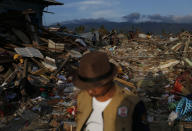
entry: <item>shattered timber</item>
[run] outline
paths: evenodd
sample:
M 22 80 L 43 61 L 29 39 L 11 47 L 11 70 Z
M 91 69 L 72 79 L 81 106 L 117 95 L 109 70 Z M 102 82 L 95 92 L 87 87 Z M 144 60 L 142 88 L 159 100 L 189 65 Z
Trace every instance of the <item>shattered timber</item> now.
M 74 131 L 76 125 L 75 121 L 77 112 L 76 101 L 79 90 L 72 83 L 73 76 L 78 66 L 80 58 L 85 54 L 91 51 L 96 50 L 107 52 L 111 62 L 115 64 L 118 68 L 118 74 L 115 79 L 116 83 L 141 97 L 145 103 L 148 110 L 148 121 L 152 130 L 171 130 L 175 127 L 175 123 L 178 122 L 177 125 L 183 128 L 192 128 L 190 123 L 192 119 L 190 107 L 188 112 L 178 115 L 179 110 L 178 105 L 182 102 L 186 102 L 191 100 L 192 88 L 192 37 L 191 33 L 185 31 L 173 36 L 169 35 L 152 35 L 136 32 L 130 32 L 127 34 L 119 33 L 115 31 L 107 32 L 99 31 L 76 34 L 75 32 L 60 28 L 46 28 L 42 26 L 42 16 L 44 8 L 51 5 L 63 5 L 53 0 L 19 0 L 13 4 L 5 0 L 1 0 L 0 5 L 0 42 L 0 131 L 29 131 L 33 130 L 38 131 L 62 131 L 60 130 Z

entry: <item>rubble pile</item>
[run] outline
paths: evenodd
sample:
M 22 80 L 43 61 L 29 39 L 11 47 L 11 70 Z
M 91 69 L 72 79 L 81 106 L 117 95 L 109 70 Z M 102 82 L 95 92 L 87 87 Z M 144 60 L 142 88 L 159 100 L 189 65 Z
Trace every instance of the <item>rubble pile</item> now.
M 75 129 L 75 117 L 77 112 L 76 105 L 76 100 L 79 90 L 72 83 L 73 76 L 78 66 L 78 62 L 82 55 L 93 50 L 98 50 L 106 52 L 110 56 L 110 61 L 118 66 L 118 74 L 115 80 L 120 85 L 125 87 L 134 93 L 138 94 L 146 104 L 149 112 L 148 120 L 152 123 L 164 122 L 167 121 L 169 113 L 176 108 L 176 104 L 182 95 L 188 95 L 190 91 L 191 81 L 192 53 L 191 34 L 187 32 L 182 33 L 178 37 L 162 38 L 159 36 L 151 36 L 143 34 L 133 35 L 127 37 L 123 34 L 111 33 L 102 37 L 97 31 L 95 35 L 96 44 L 92 45 L 91 37 L 95 36 L 91 33 L 87 33 L 79 35 L 64 32 L 59 30 L 55 31 L 51 31 L 47 29 L 38 27 L 31 24 L 29 17 L 27 17 L 29 12 L 25 12 L 24 19 L 28 21 L 21 24 L 14 25 L 10 23 L 5 26 L 0 26 L 0 60 L 0 128 L 7 131 L 16 130 L 48 130 L 53 131 L 66 129 L 71 131 Z M 181 81 L 179 78 L 186 71 L 189 76 L 189 81 L 187 78 Z M 182 87 L 176 88 L 178 84 L 182 83 Z M 5 24 L 1 22 L 0 24 Z M 118 35 L 113 37 L 113 35 Z
M 120 71 L 118 77 L 128 82 L 133 83 L 136 88 L 136 90 L 128 84 L 124 84 L 132 91 L 136 92 L 145 102 L 149 112 L 148 117 L 149 122 L 153 123 L 157 123 L 166 122 L 168 114 L 175 109 L 177 104 L 181 97 L 191 94 L 190 90 L 191 86 L 192 74 L 191 70 L 192 66 L 192 53 L 191 38 L 191 34 L 187 32 L 184 32 L 174 39 L 169 39 L 167 38 L 163 39 L 157 36 L 153 36 L 150 38 L 140 38 L 138 37 L 130 41 L 128 40 L 122 40 L 125 42 L 118 46 L 106 46 L 99 50 L 109 53 L 108 54 L 110 57 L 112 62 L 117 65 Z M 179 91 L 175 88 L 177 79 L 187 72 L 189 77 L 184 77 L 181 82 L 182 87 Z
M 0 89 L 1 97 L 1 107 L 0 111 L 1 113 L 1 127 L 3 130 L 7 130 L 11 127 L 18 129 L 27 128 L 30 123 L 37 122 L 37 120 L 43 120 L 38 124 L 44 124 L 39 127 L 40 128 L 45 125 L 45 121 L 42 121 L 46 118 L 47 124 L 45 129 L 61 128 L 60 125 L 65 125 L 61 122 L 75 122 L 76 106 L 76 95 L 78 91 L 71 82 L 72 80 L 72 75 L 76 66 L 78 65 L 76 58 L 69 54 L 61 54 L 64 56 L 61 58 L 57 57 L 56 61 L 52 58 L 47 56 L 43 59 L 34 57 L 25 57 L 17 54 L 13 56 L 16 57 L 15 61 L 13 57 L 9 56 L 10 60 L 13 60 L 6 63 L 2 63 L 1 68 L 2 68 L 1 77 L 1 91 Z M 26 48 L 17 48 L 19 49 L 23 49 L 21 53 L 25 52 L 27 53 L 31 51 Z M 2 59 L 8 57 L 8 54 L 2 54 Z M 25 128 L 25 122 L 29 122 L 28 123 Z M 16 125 L 12 125 L 13 123 L 17 123 Z M 22 125 L 22 127 L 18 127 L 18 125 Z M 28 48 L 31 49 L 36 49 L 34 48 Z M 32 127 L 36 129 L 37 127 Z M 34 125 L 39 126 L 37 124 Z
M 25 21 L 25 17 L 22 17 L 25 22 L 15 25 L 7 21 L 6 26 L 0 26 L 0 40 L 1 38 L 0 56 L 0 129 L 9 131 L 16 130 L 61 130 L 65 129 L 70 130 L 74 129 L 75 125 L 76 107 L 76 98 L 79 91 L 72 83 L 72 77 L 78 65 L 78 60 L 87 49 L 86 45 L 76 41 L 77 38 L 82 41 L 81 37 L 71 34 L 67 34 L 59 32 L 52 32 L 44 28 L 40 28 L 30 23 Z M 2 20 L 0 24 L 5 25 Z M 41 31 L 37 31 L 38 28 Z M 31 29 L 34 30 L 27 31 Z

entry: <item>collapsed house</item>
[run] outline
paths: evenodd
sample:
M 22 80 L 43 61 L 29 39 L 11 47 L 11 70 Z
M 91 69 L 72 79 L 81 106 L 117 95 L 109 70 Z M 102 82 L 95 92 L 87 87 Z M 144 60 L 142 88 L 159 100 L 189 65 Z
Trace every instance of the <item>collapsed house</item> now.
M 17 22 L 22 22 L 22 14 L 24 14 L 26 10 L 30 9 L 34 12 L 30 12 L 29 16 L 30 14 L 31 21 L 33 24 L 41 26 L 42 24 L 42 18 L 45 7 L 47 7 L 51 5 L 63 5 L 63 3 L 58 2 L 54 0 L 0 0 L 0 12 L 1 18 L 0 16 L 1 22 L 7 22 L 7 21 L 11 22 L 11 17 L 12 19 L 12 24 L 17 25 L 16 21 Z
M 21 43 L 28 44 L 33 43 L 38 44 L 38 39 L 36 35 L 38 28 L 42 26 L 42 18 L 45 7 L 47 7 L 51 5 L 61 5 L 64 3 L 57 2 L 53 0 L 26 0 L 15 0 L 17 1 L 9 0 L 1 0 L 0 3 L 0 36 L 1 44 L 9 43 L 10 41 L 14 44 L 17 44 L 16 40 L 18 37 L 21 41 L 17 43 Z M 17 38 L 16 38 L 11 34 L 15 34 Z M 13 36 L 11 37 L 8 36 Z

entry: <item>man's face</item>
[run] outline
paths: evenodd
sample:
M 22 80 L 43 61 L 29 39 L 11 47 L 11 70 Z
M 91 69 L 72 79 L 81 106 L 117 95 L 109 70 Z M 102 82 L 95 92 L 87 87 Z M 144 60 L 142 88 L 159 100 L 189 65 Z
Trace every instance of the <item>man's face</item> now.
M 103 96 L 108 92 L 111 87 L 102 86 L 98 86 L 100 87 L 96 87 L 87 89 L 86 90 L 90 96 L 95 97 Z

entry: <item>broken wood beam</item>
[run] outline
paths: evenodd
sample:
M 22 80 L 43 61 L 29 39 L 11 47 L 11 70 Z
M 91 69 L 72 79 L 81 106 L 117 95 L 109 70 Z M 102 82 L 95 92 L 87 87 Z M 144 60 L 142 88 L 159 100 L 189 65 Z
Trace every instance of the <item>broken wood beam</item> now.
M 23 78 L 27 78 L 28 72 L 28 59 L 26 58 L 25 57 L 24 64 L 23 77 Z
M 70 56 L 68 56 L 62 63 L 60 67 L 59 66 L 58 70 L 56 70 L 53 74 L 53 76 L 56 76 L 63 68 L 70 58 Z
M 134 89 L 136 89 L 136 88 L 133 83 L 129 82 L 119 78 L 115 77 L 114 80 L 120 82 L 120 83 L 125 85 Z
M 187 52 L 189 47 L 190 39 L 190 35 L 185 43 L 184 52 L 183 57 L 186 57 L 187 56 Z

